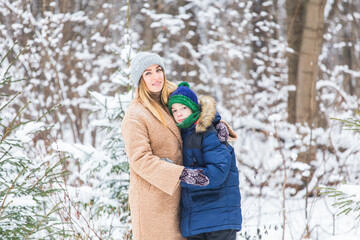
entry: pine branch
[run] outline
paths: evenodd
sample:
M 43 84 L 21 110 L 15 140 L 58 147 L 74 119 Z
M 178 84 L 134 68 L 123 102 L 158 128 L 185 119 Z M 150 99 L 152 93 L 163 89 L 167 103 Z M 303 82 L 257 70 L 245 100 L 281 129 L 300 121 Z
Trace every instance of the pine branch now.
M 60 202 L 54 206 L 50 211 L 50 212 L 43 217 L 43 219 L 39 222 L 38 223 L 35 227 L 28 235 L 25 239 L 26 240 L 28 239 L 30 235 L 32 235 L 34 231 L 38 228 L 43 221 L 48 218 L 48 216 L 54 212 L 58 211 L 56 210 L 57 206 L 62 202 Z
M 4 203 L 6 202 L 7 197 L 10 192 L 14 187 L 15 184 L 19 178 L 27 168 L 26 167 L 17 175 L 16 179 L 13 182 L 11 186 L 8 190 L 3 200 L 2 205 L 0 209 L 1 213 L 0 212 L 0 217 L 1 217 L 5 209 L 4 207 Z
M 12 66 L 18 59 L 19 57 L 26 49 L 27 47 L 28 49 L 29 45 L 26 45 L 15 58 L 10 64 L 4 74 L 4 78 L 6 76 L 9 70 Z
M 28 101 L 24 107 L 19 111 L 13 119 L 9 126 L 7 128 L 1 140 L 0 141 L 0 145 L 6 137 L 13 129 L 12 127 L 15 122 L 15 121 L 20 114 L 31 102 L 32 101 Z

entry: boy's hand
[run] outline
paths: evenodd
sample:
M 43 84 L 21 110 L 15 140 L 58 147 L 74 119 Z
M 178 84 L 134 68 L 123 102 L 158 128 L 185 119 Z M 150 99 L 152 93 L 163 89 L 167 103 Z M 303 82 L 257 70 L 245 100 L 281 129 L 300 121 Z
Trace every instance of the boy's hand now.
M 217 136 L 221 143 L 222 142 L 226 142 L 228 140 L 229 136 L 229 131 L 226 124 L 224 122 L 220 122 L 218 123 L 217 123 L 215 127 L 218 132 Z
M 209 178 L 205 175 L 203 174 L 203 170 L 201 169 L 194 169 L 184 168 L 180 176 L 180 180 L 185 183 L 197 186 L 202 186 L 202 187 L 206 186 L 210 183 Z

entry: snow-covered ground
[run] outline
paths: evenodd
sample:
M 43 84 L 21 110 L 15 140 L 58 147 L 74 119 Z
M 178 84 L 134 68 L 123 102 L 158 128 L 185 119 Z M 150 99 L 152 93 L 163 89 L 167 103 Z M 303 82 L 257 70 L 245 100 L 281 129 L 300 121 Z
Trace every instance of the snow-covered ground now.
M 334 203 L 334 198 L 328 197 L 308 198 L 307 209 L 307 217 L 306 214 L 306 199 L 302 199 L 290 198 L 285 201 L 285 240 L 298 240 L 302 239 L 321 240 L 360 240 L 360 223 L 353 212 L 346 215 L 342 214 L 337 216 L 340 210 L 331 205 Z M 267 197 L 263 198 L 243 195 L 242 199 L 243 229 L 238 233 L 238 239 L 257 240 L 257 239 L 272 240 L 279 240 L 283 239 L 283 228 L 284 224 L 283 211 L 283 204 L 281 198 L 271 198 Z M 306 239 L 306 229 L 309 228 L 310 236 Z

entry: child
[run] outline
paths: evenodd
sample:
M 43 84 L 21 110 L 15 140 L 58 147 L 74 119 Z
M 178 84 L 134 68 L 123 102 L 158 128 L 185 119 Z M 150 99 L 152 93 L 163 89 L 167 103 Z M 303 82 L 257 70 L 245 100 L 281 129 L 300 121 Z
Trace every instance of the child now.
M 212 123 L 220 120 L 220 116 L 216 112 L 216 104 L 213 98 L 205 96 L 198 101 L 197 97 L 186 82 L 182 82 L 174 92 L 170 95 L 168 104 L 169 110 L 181 131 L 183 143 L 183 163 L 186 168 L 200 168 L 209 179 L 209 184 L 204 187 L 196 186 L 181 182 L 182 189 L 181 206 L 181 234 L 189 240 L 201 239 L 222 240 L 232 240 L 236 239 L 236 232 L 241 230 L 242 221 L 238 172 L 233 148 L 227 143 L 221 143 L 217 136 L 217 132 Z M 234 136 L 234 132 L 229 129 L 230 133 L 230 137 Z M 183 178 L 187 176 L 180 176 Z

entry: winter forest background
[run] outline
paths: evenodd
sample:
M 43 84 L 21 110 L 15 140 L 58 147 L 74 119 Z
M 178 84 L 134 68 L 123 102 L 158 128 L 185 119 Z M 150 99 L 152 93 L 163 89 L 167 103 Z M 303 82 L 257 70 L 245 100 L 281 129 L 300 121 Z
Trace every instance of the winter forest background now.
M 127 203 L 128 165 L 120 132 L 121 120 L 134 94 L 134 88 L 129 79 L 129 65 L 133 56 L 139 51 L 153 51 L 164 57 L 167 79 L 176 83 L 187 80 L 198 95 L 211 95 L 217 100 L 219 113 L 238 133 L 238 140 L 234 142 L 240 174 L 240 186 L 242 194 L 243 228 L 237 239 L 360 239 L 357 205 L 360 200 L 359 179 L 360 137 L 358 131 L 349 131 L 340 119 L 357 122 L 360 99 L 360 0 L 159 0 L 154 1 L 76 0 L 0 0 L 0 239 L 131 239 L 131 220 Z M 329 187 L 334 196 L 318 194 L 325 189 L 318 187 Z

